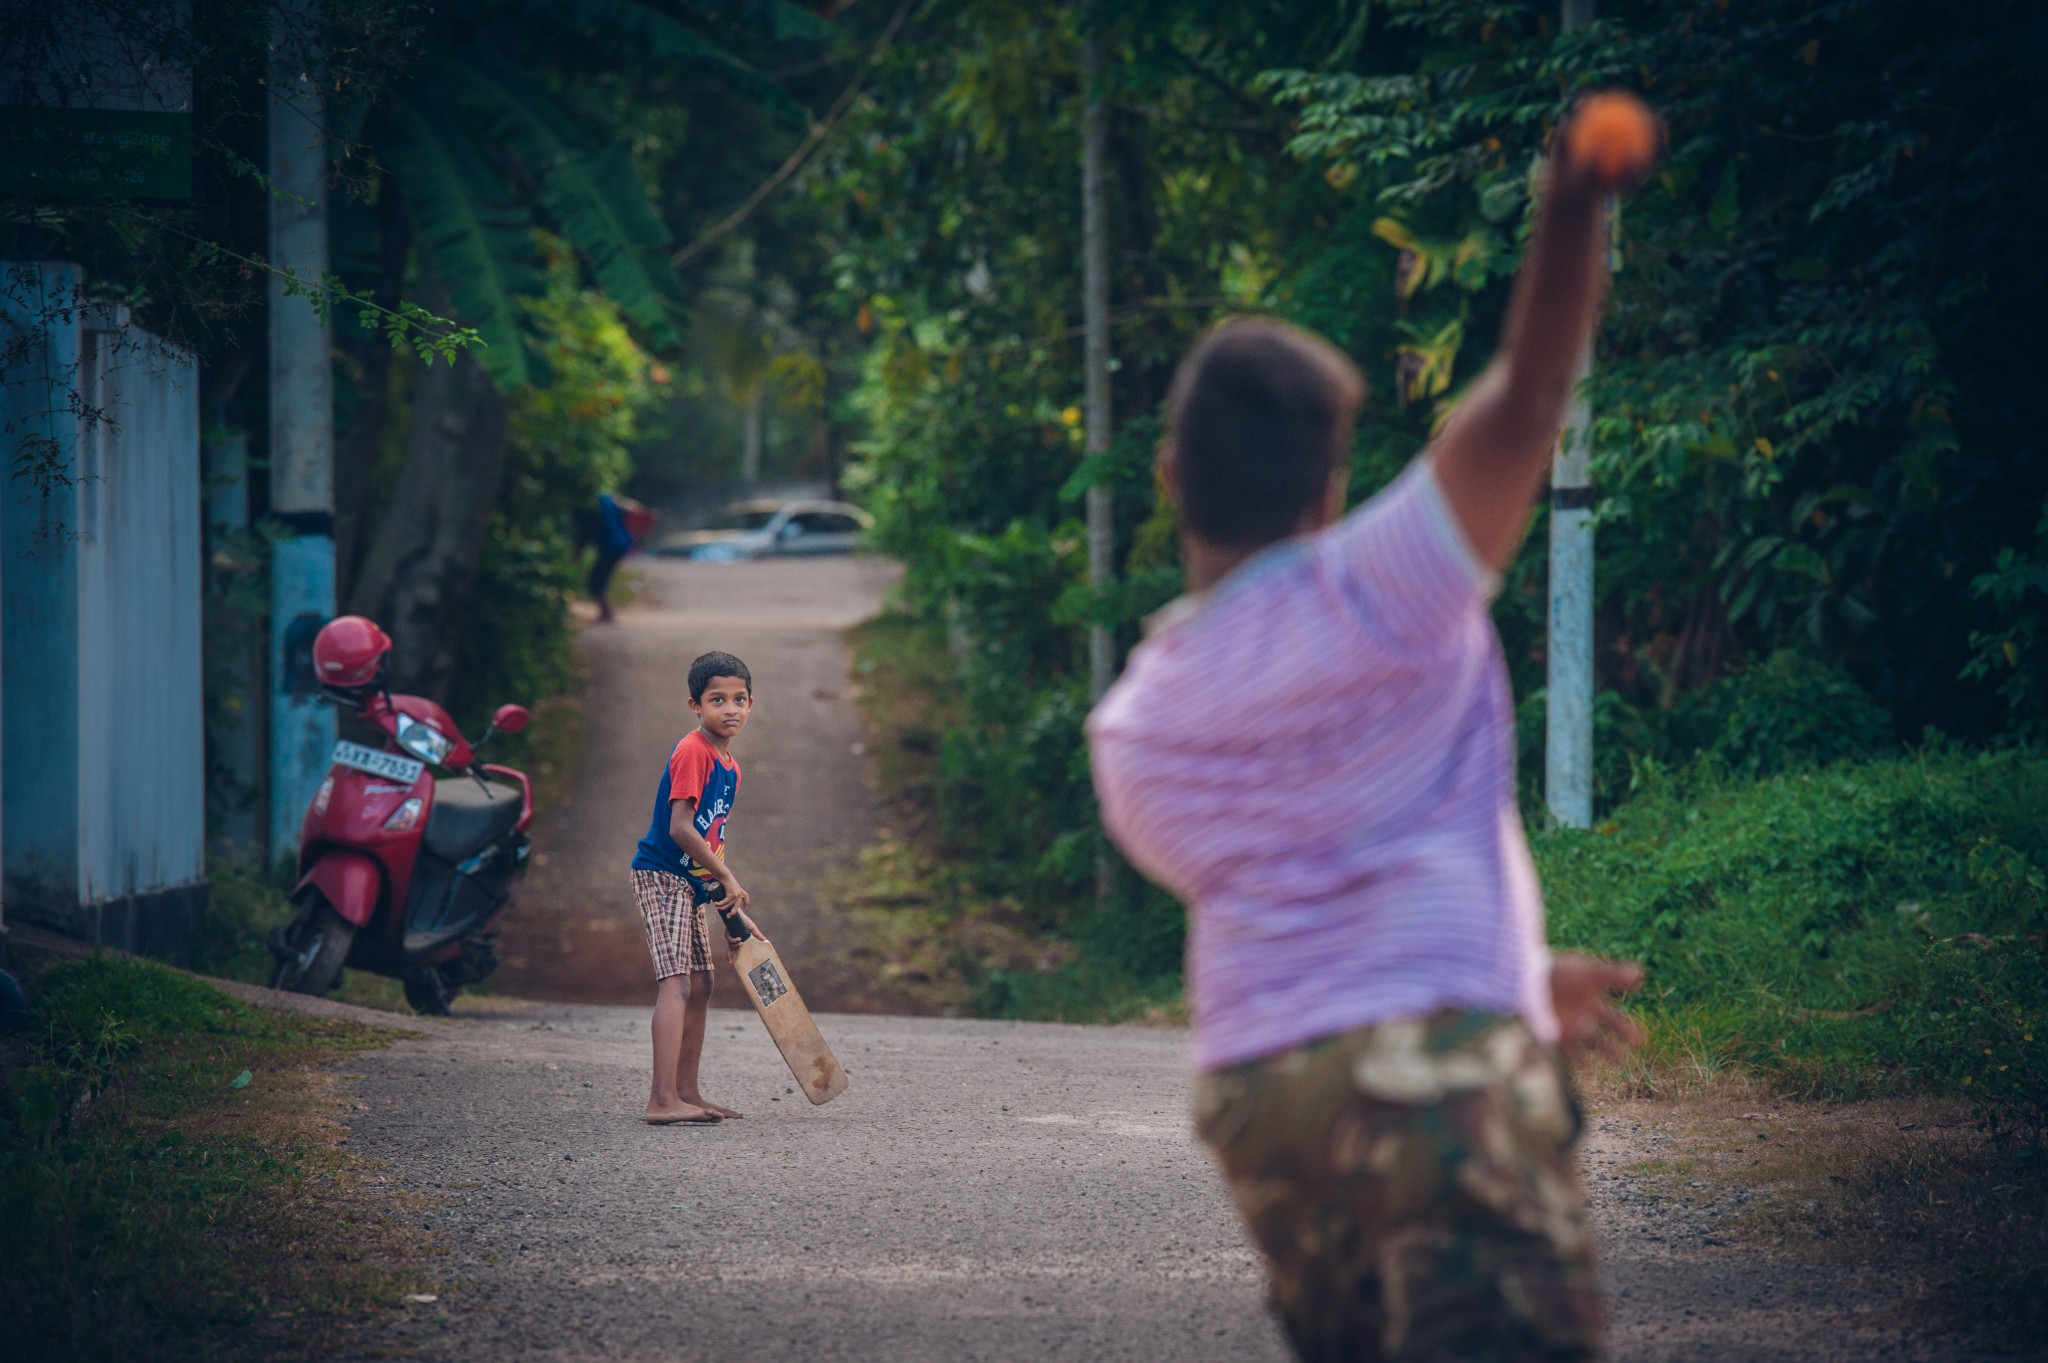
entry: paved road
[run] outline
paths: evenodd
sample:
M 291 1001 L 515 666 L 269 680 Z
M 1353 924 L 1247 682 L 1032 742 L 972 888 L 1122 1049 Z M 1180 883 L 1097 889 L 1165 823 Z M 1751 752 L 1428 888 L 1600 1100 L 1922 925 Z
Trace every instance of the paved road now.
M 714 648 L 739 655 L 754 675 L 757 707 L 733 748 L 744 770 L 742 791 L 727 829 L 733 867 L 755 899 L 759 917 L 814 1006 L 871 1011 L 896 1002 L 852 966 L 822 884 L 874 837 L 876 825 L 868 761 L 858 749 L 864 734 L 852 702 L 843 630 L 877 611 L 899 572 L 890 561 L 866 556 L 710 564 L 658 558 L 633 560 L 643 586 L 613 626 L 588 624 L 580 637 L 590 676 L 585 693 L 584 750 L 566 802 L 538 812 L 534 866 L 500 937 L 505 961 L 493 988 L 532 998 L 593 1003 L 643 1003 L 653 996 L 647 953 L 627 874 L 635 843 L 648 826 L 656 781 L 675 742 L 695 724 L 687 705 L 686 669 L 695 657 Z M 740 1007 L 736 983 L 721 966 L 721 1002 Z
M 650 1128 L 636 1120 L 646 1085 L 646 1017 L 639 1009 L 554 1009 L 536 1017 L 464 1024 L 351 1062 L 365 1110 L 352 1115 L 352 1142 L 441 1203 L 431 1220 L 451 1243 L 450 1288 L 435 1309 L 364 1351 L 408 1345 L 435 1359 L 789 1360 L 1280 1360 L 1285 1354 L 1259 1308 L 1257 1271 L 1206 1160 L 1186 1132 L 1181 1035 L 1167 1031 L 833 1015 L 820 1019 L 852 1076 L 849 1092 L 821 1109 L 792 1093 L 778 1056 L 752 1016 L 716 1014 L 705 1063 L 707 1093 L 752 1115 L 714 1128 Z
M 439 1303 L 365 1334 L 348 1358 L 409 1355 L 459 1363 L 554 1360 L 942 1363 L 1280 1361 L 1288 1355 L 1262 1310 L 1260 1272 L 1205 1155 L 1186 1132 L 1185 1035 L 1174 1031 L 845 1015 L 820 1018 L 851 1074 L 851 1090 L 823 1109 L 805 1104 L 752 1016 L 716 1013 L 704 1069 L 708 1093 L 753 1115 L 712 1128 L 649 1128 L 636 1119 L 645 1094 L 646 1016 L 641 1009 L 503 1005 L 500 1016 L 464 1019 L 351 1062 L 351 1143 L 430 1201 L 429 1223 L 449 1245 Z M 1628 1167 L 1657 1146 L 1654 1128 L 1613 1122 L 1597 1125 L 1588 1155 L 1599 1228 L 1618 1289 L 1614 1359 L 1652 1363 L 1961 1358 L 1962 1354 L 1886 1323 L 1886 1282 L 1836 1268 L 1789 1264 L 1716 1240 L 1711 1208 L 1650 1204 L 1651 1187 Z

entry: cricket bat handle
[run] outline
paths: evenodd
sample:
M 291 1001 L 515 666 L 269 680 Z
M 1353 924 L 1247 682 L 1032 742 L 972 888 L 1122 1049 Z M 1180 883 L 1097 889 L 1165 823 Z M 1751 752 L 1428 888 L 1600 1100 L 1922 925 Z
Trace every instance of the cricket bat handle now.
M 754 935 L 745 922 L 738 914 L 737 910 L 731 911 L 720 910 L 720 915 L 724 923 L 728 937 L 738 940 L 746 940 Z

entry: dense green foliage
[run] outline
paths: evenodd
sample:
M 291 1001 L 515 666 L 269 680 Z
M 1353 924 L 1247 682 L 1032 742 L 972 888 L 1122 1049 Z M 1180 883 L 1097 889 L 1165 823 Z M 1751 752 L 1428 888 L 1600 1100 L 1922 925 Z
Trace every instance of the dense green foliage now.
M 709 281 L 681 274 L 679 244 L 767 169 L 810 120 L 796 95 L 757 65 L 814 56 L 832 29 L 808 10 L 785 0 L 740 4 L 615 0 L 543 5 L 517 0 L 467 0 L 422 11 L 410 61 L 381 97 L 363 107 L 346 166 L 363 188 L 336 211 L 337 260 L 350 285 L 382 297 L 419 292 L 479 334 L 473 353 L 499 392 L 434 387 L 359 346 L 343 371 L 344 434 L 340 453 L 338 574 L 351 609 L 434 626 L 399 634 L 398 680 L 455 701 L 468 720 L 506 694 L 532 698 L 566 682 L 569 632 L 564 608 L 577 579 L 576 522 L 590 515 L 599 491 L 623 489 L 632 471 L 628 455 L 697 322 Z M 447 511 L 408 520 L 378 508 L 400 483 L 440 482 Z M 420 453 L 436 429 L 453 424 L 468 458 L 460 464 Z M 729 182 L 707 185 L 699 165 L 716 143 Z M 455 646 L 429 663 L 445 637 Z
M 1670 1028 L 1693 1031 L 1706 1053 L 1789 1075 L 1816 1091 L 1866 1091 L 1888 1071 L 1903 1080 L 1963 1092 L 1987 1086 L 1977 1051 L 1994 1044 L 1985 1007 L 2020 1010 L 2024 1022 L 1994 1063 L 2030 1063 L 2037 1103 L 2048 1078 L 2041 1047 L 2018 1044 L 2048 1010 L 2048 980 L 2038 968 L 2040 934 L 2048 929 L 2048 833 L 2038 814 L 2048 794 L 2048 762 L 2032 753 L 1927 752 L 1913 756 L 1792 771 L 1760 781 L 1716 774 L 1711 765 L 1653 779 L 1596 832 L 1551 831 L 1537 836 L 1535 849 L 1558 943 L 1644 961 L 1650 1009 Z M 1971 1035 L 1967 1051 L 1954 1045 L 1958 1025 Z
M 88 1360 L 269 1357 L 325 1350 L 336 1316 L 367 1311 L 409 1289 L 405 1272 L 366 1251 L 384 1234 L 358 1209 L 337 1207 L 328 1196 L 343 1161 L 292 1109 L 291 1091 L 307 1065 L 382 1043 L 382 1037 L 344 1023 L 255 1012 L 189 976 L 143 961 L 100 956 L 51 970 L 36 990 L 26 1048 L 10 1052 L 0 1095 L 0 1232 L 10 1249 L 0 1292 L 10 1342 L 28 1357 Z
M 1600 525 L 1598 644 L 1601 804 L 1612 809 L 1651 771 L 1705 754 L 1732 774 L 1888 752 L 1930 728 L 1970 744 L 2038 733 L 2048 693 L 2041 529 L 2048 469 L 2021 397 L 2042 354 L 2029 321 L 2048 281 L 2030 235 L 2042 186 L 2019 169 L 2044 112 L 2019 54 L 2048 51 L 2048 27 L 2031 7 L 1997 0 L 1936 9 L 1913 0 L 1614 3 L 1586 30 L 1561 33 L 1553 5 L 1427 1 L 1231 9 L 1143 0 L 1099 4 L 1110 151 L 1115 450 L 1099 462 L 1080 458 L 1079 13 L 987 0 L 921 11 L 881 68 L 847 138 L 808 172 L 809 197 L 781 217 L 817 227 L 834 252 L 815 280 L 819 314 L 868 338 L 851 407 L 863 430 L 850 480 L 879 516 L 879 542 L 906 560 L 905 606 L 944 635 L 963 702 L 935 797 L 950 842 L 992 893 L 1029 905 L 1049 929 L 1088 938 L 1096 832 L 1080 740 L 1085 626 L 1106 619 L 1128 646 L 1139 618 L 1178 590 L 1171 517 L 1149 475 L 1167 377 L 1197 327 L 1230 310 L 1271 311 L 1320 331 L 1352 354 L 1375 387 L 1355 444 L 1354 494 L 1370 494 L 1417 451 L 1488 357 L 1526 228 L 1541 146 L 1580 88 L 1641 88 L 1670 121 L 1663 172 L 1617 214 L 1616 286 L 1591 385 Z M 1525 783 L 1539 770 L 1544 649 L 1542 513 L 1496 611 L 1522 706 Z M 1142 942 L 1142 974 L 1171 959 L 1176 911 L 1129 881 L 1105 950 Z M 1103 481 L 1115 490 L 1118 581 L 1100 595 L 1086 589 L 1080 494 Z
M 823 300 L 868 339 L 851 405 L 862 434 L 846 482 L 878 514 L 878 543 L 906 561 L 905 605 L 945 635 L 964 704 L 945 739 L 939 808 L 950 840 L 972 862 L 985 893 L 1013 900 L 1047 929 L 1079 932 L 1091 907 L 1099 838 L 1079 728 L 1089 703 L 1081 652 L 1088 623 L 1103 618 L 1129 643 L 1138 619 L 1179 591 L 1169 515 L 1156 505 L 1149 467 L 1157 413 L 1179 352 L 1217 309 L 1260 306 L 1277 268 L 1278 227 L 1309 234 L 1316 205 L 1293 195 L 1296 182 L 1320 183 L 1283 151 L 1280 118 L 1247 90 L 1261 55 L 1296 57 L 1328 33 L 1314 8 L 1199 20 L 1164 5 L 1124 43 L 1109 138 L 1115 181 L 1115 405 L 1123 425 L 1108 457 L 1082 462 L 1078 273 L 1081 82 L 1074 11 L 1011 2 L 935 8 L 910 26 L 880 71 L 849 135 L 814 167 L 805 205 L 834 249 Z M 1177 970 L 1179 911 L 1126 874 L 1116 921 L 1089 929 L 1099 965 L 1153 979 Z M 1080 501 L 1098 481 L 1116 489 L 1120 583 L 1097 600 L 1086 588 Z
M 617 106 L 630 87 L 645 95 L 687 73 L 706 74 L 801 126 L 806 114 L 784 89 L 738 55 L 738 45 L 772 50 L 789 41 L 814 43 L 828 31 L 813 14 L 784 0 L 733 10 L 724 6 L 669 7 L 632 0 L 585 0 L 547 5 L 520 0 L 458 0 L 419 11 L 413 61 L 365 114 L 357 152 L 367 172 L 384 175 L 380 191 L 403 199 L 424 269 L 448 285 L 456 313 L 483 337 L 482 361 L 503 387 L 546 381 L 545 360 L 526 345 L 529 301 L 546 293 L 547 263 L 535 228 L 544 227 L 578 256 L 594 282 L 659 349 L 680 345 L 687 296 L 669 256 L 670 231 L 658 208 L 650 173 L 659 169 L 625 133 L 641 118 Z
M 2045 109 L 2019 54 L 2048 51 L 2048 25 L 2034 6 L 1998 3 L 1935 7 L 1906 0 L 1718 6 L 1670 2 L 1604 6 L 1600 22 L 1577 34 L 1558 34 L 1543 7 L 1484 8 L 1418 0 L 1386 7 L 1356 72 L 1274 72 L 1262 83 L 1301 115 L 1293 149 L 1317 161 L 1404 254 L 1397 397 L 1449 399 L 1484 360 L 1529 194 L 1532 157 L 1569 90 L 1599 83 L 1641 87 L 1669 119 L 1669 150 L 1661 175 L 1619 213 L 1616 286 L 1593 383 L 1607 681 L 1640 701 L 1661 701 L 1769 648 L 1794 645 L 1847 665 L 1911 735 L 1926 723 L 1978 739 L 2004 727 L 2002 709 L 1961 677 L 1979 635 L 2011 630 L 2012 601 L 1971 591 L 2003 546 L 2030 545 L 2048 486 L 2037 433 L 2019 399 L 2042 355 L 2029 319 L 2048 284 L 2041 258 L 2018 229 L 2042 209 L 2039 179 L 2019 171 Z M 1502 619 L 1510 637 L 1540 647 L 1540 620 Z
M 1748 777 L 1773 775 L 1788 768 L 1884 754 L 1899 749 L 1889 715 L 1843 671 L 1788 648 L 1738 673 L 1676 696 L 1669 707 L 1638 707 L 1610 689 L 1596 696 L 1594 723 L 1596 808 L 1610 809 L 1629 796 L 1640 777 L 1703 755 L 1724 771 Z M 1517 720 L 1521 793 L 1525 816 L 1538 827 L 1547 819 L 1542 793 L 1547 693 L 1539 688 L 1518 705 Z
M 599 493 L 623 487 L 631 471 L 630 448 L 659 399 L 664 368 L 636 343 L 617 304 L 606 294 L 581 286 L 574 271 L 557 258 L 548 295 L 525 305 L 552 382 L 516 393 L 509 418 L 511 459 L 479 567 L 475 598 L 490 605 L 461 636 L 451 708 L 471 733 L 479 731 L 496 705 L 507 700 L 530 701 L 572 688 L 569 599 L 583 587 L 577 572 L 579 550 L 566 509 L 593 508 Z

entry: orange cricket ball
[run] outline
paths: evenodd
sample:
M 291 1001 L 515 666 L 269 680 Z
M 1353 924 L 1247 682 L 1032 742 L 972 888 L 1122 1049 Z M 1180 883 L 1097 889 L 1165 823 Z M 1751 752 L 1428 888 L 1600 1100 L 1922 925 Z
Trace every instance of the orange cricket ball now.
M 1639 98 L 1623 91 L 1606 91 L 1589 96 L 1578 107 L 1567 128 L 1567 153 L 1573 161 L 1587 167 L 1606 185 L 1620 185 L 1648 172 L 1657 155 L 1660 132 L 1657 118 Z

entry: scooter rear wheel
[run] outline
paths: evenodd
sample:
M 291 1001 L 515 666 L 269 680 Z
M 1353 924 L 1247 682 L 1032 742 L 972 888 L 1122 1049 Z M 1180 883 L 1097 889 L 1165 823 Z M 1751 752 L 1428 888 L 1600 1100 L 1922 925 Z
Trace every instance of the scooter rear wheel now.
M 355 928 L 316 893 L 299 920 L 288 929 L 286 943 L 292 953 L 279 960 L 271 975 L 270 988 L 322 997 L 338 980 L 351 946 Z

